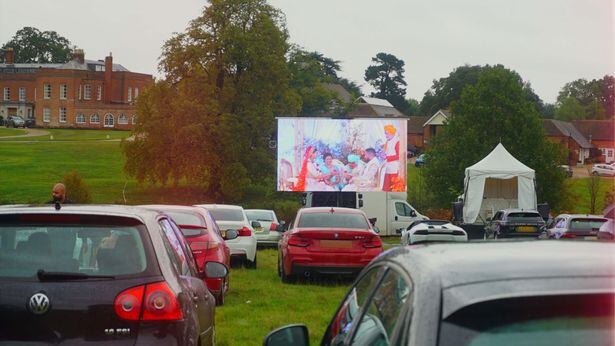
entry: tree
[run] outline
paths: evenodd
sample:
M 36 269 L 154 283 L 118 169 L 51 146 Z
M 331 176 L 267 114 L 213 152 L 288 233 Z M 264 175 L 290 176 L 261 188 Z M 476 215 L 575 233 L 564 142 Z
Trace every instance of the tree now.
M 595 214 L 597 209 L 597 201 L 600 188 L 600 178 L 596 175 L 592 175 L 590 169 L 587 169 L 588 173 L 590 177 L 587 181 L 587 190 L 589 197 L 589 208 L 590 214 Z
M 449 109 L 452 103 L 460 98 L 463 91 L 467 86 L 476 84 L 481 73 L 487 70 L 501 68 L 505 67 L 501 65 L 486 65 L 482 66 L 478 65 L 465 65 L 456 68 L 446 77 L 434 80 L 431 88 L 425 92 L 424 96 L 420 104 L 420 113 L 424 115 L 432 115 L 441 109 Z M 545 106 L 539 96 L 535 94 L 529 83 L 523 83 L 523 87 L 526 100 L 532 102 L 538 112 L 546 117 L 553 112 L 549 107 Z M 512 72 L 519 81 L 523 80 L 516 72 Z
M 165 77 L 139 96 L 137 103 L 137 123 L 134 129 L 134 140 L 122 143 L 126 158 L 126 172 L 140 180 L 153 183 L 178 185 L 185 182 L 204 191 L 209 197 L 224 201 L 239 201 L 252 190 L 269 181 L 275 171 L 274 152 L 267 146 L 274 130 L 276 114 L 297 114 L 301 101 L 289 88 L 290 77 L 285 56 L 288 50 L 287 33 L 282 14 L 262 0 L 211 0 L 200 16 L 191 22 L 185 32 L 176 34 L 165 43 L 159 67 Z
M 584 119 L 607 119 L 615 117 L 615 77 L 606 75 L 601 79 L 595 79 L 588 81 L 585 79 L 578 79 L 564 85 L 558 95 L 557 102 L 557 108 L 564 107 L 569 112 L 571 103 L 570 98 L 575 99 L 580 107 L 575 107 L 576 115 L 569 114 L 569 120 Z
M 557 146 L 546 141 L 540 117 L 533 103 L 527 99 L 527 94 L 523 83 L 515 72 L 500 66 L 484 70 L 479 75 L 475 85 L 466 86 L 459 99 L 451 104 L 452 115 L 442 132 L 431 141 L 433 145 L 428 152 L 429 162 L 425 170 L 427 184 L 433 191 L 436 204 L 445 207 L 463 192 L 464 173 L 466 168 L 482 159 L 500 142 L 504 145 L 509 152 L 522 162 L 536 171 L 538 196 L 540 201 L 546 201 L 555 207 L 558 202 L 557 195 L 563 188 L 564 174 L 556 167 L 563 157 Z
M 81 177 L 78 171 L 73 170 L 64 176 L 62 180 L 65 186 L 68 198 L 74 203 L 83 204 L 87 204 L 92 202 L 92 198 L 89 189 Z
M 579 102 L 576 98 L 572 97 L 567 97 L 560 101 L 555 111 L 555 119 L 564 121 L 568 121 L 585 119 L 586 116 L 585 109 Z
M 407 84 L 404 79 L 404 75 L 405 71 L 404 66 L 404 61 L 391 54 L 380 52 L 372 60 L 375 64 L 370 66 L 366 69 L 364 79 L 377 90 L 370 95 L 373 97 L 385 99 L 391 103 L 394 107 L 403 112 L 409 107 L 405 98 L 406 90 L 405 88 Z
M 10 47 L 14 49 L 14 63 L 65 63 L 71 60 L 71 54 L 70 41 L 54 31 L 41 31 L 33 27 L 24 27 L 16 32 L 14 36 L 2 46 L 2 51 Z

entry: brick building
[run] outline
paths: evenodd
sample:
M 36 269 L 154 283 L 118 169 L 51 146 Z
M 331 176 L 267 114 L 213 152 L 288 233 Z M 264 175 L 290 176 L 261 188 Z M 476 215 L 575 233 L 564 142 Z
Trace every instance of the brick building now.
M 154 81 L 151 75 L 132 72 L 121 65 L 114 64 L 111 54 L 103 60 L 86 60 L 82 49 L 74 49 L 72 60 L 64 64 L 32 64 L 14 63 L 12 48 L 5 52 L 5 63 L 0 65 L 0 116 L 6 119 L 9 115 L 18 115 L 24 118 L 34 118 L 37 127 L 72 128 L 105 128 L 130 129 L 135 122 L 135 108 L 134 103 L 140 92 Z

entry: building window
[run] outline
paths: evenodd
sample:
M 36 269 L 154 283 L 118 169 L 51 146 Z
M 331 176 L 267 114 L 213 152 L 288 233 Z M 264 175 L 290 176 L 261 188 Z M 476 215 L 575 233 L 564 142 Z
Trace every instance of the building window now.
M 51 84 L 44 84 L 44 99 L 50 99 L 51 97 Z
M 135 125 L 136 123 L 136 115 L 132 115 L 131 118 L 132 125 Z
M 128 91 L 127 98 L 129 103 L 132 102 L 132 88 L 130 87 L 129 86 Z
M 50 122 L 51 114 L 51 109 L 49 108 L 43 108 L 43 122 Z
M 92 114 L 90 118 L 90 123 L 95 124 L 99 124 L 99 115 L 97 114 Z
M 67 121 L 67 112 L 66 108 L 62 107 L 60 108 L 59 109 L 59 122 L 64 123 Z
M 61 84 L 60 86 L 60 90 L 59 97 L 60 99 L 65 100 L 67 99 L 67 85 L 65 84 Z
M 8 87 L 4 87 L 3 92 L 3 98 L 5 101 L 9 101 L 10 99 L 10 88 Z
M 114 127 L 114 118 L 112 114 L 106 114 L 104 118 L 104 127 Z
M 91 98 L 91 85 L 87 84 L 84 86 L 83 96 L 85 100 L 90 100 Z
M 123 113 L 119 115 L 118 120 L 118 124 L 128 124 L 128 117 L 124 114 Z
M 85 116 L 82 114 L 77 114 L 76 119 L 76 123 L 79 124 L 85 124 Z
M 19 90 L 19 101 L 24 102 L 26 99 L 26 88 L 24 87 L 20 87 Z
M 99 102 L 102 98 L 102 86 L 100 85 L 98 85 L 97 90 L 97 99 Z
M 134 96 L 135 102 L 136 100 L 139 95 L 139 90 L 136 86 L 134 92 Z

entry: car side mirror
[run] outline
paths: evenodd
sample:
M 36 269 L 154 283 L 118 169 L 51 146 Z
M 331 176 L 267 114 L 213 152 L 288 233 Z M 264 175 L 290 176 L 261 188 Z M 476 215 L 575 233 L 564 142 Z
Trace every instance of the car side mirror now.
M 228 274 L 228 269 L 224 264 L 217 262 L 206 262 L 205 267 L 204 273 L 206 278 L 223 278 L 227 276 Z
M 376 226 L 375 225 L 377 221 L 377 218 L 369 218 L 369 221 L 372 226 Z
M 237 231 L 233 229 L 228 229 L 230 230 L 225 231 L 223 235 L 223 239 L 226 240 L 232 240 L 237 238 L 238 237 L 238 233 Z
M 262 224 L 261 226 L 260 222 L 256 221 L 252 221 L 251 224 L 252 228 L 256 229 L 257 228 L 262 228 Z
M 410 216 L 412 217 L 416 217 L 417 215 L 417 214 L 415 210 L 411 210 L 410 212 Z
M 281 233 L 285 231 L 285 227 L 286 223 L 285 221 L 279 221 L 281 222 L 277 225 L 276 230 L 276 231 Z
M 299 346 L 309 346 L 309 337 L 308 328 L 304 325 L 296 324 L 282 327 L 271 332 L 266 336 L 263 345 L 266 346 L 284 346 L 288 345 Z

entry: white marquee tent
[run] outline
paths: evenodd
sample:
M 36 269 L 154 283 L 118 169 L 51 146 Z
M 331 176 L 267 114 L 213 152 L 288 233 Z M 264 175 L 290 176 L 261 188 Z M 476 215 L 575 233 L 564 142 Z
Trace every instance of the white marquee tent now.
M 537 201 L 535 187 L 535 171 L 519 161 L 506 150 L 500 142 L 495 149 L 479 162 L 465 169 L 464 194 L 463 219 L 465 223 L 475 223 L 479 218 L 485 220 L 499 210 L 509 208 L 516 208 L 532 210 L 537 210 Z

